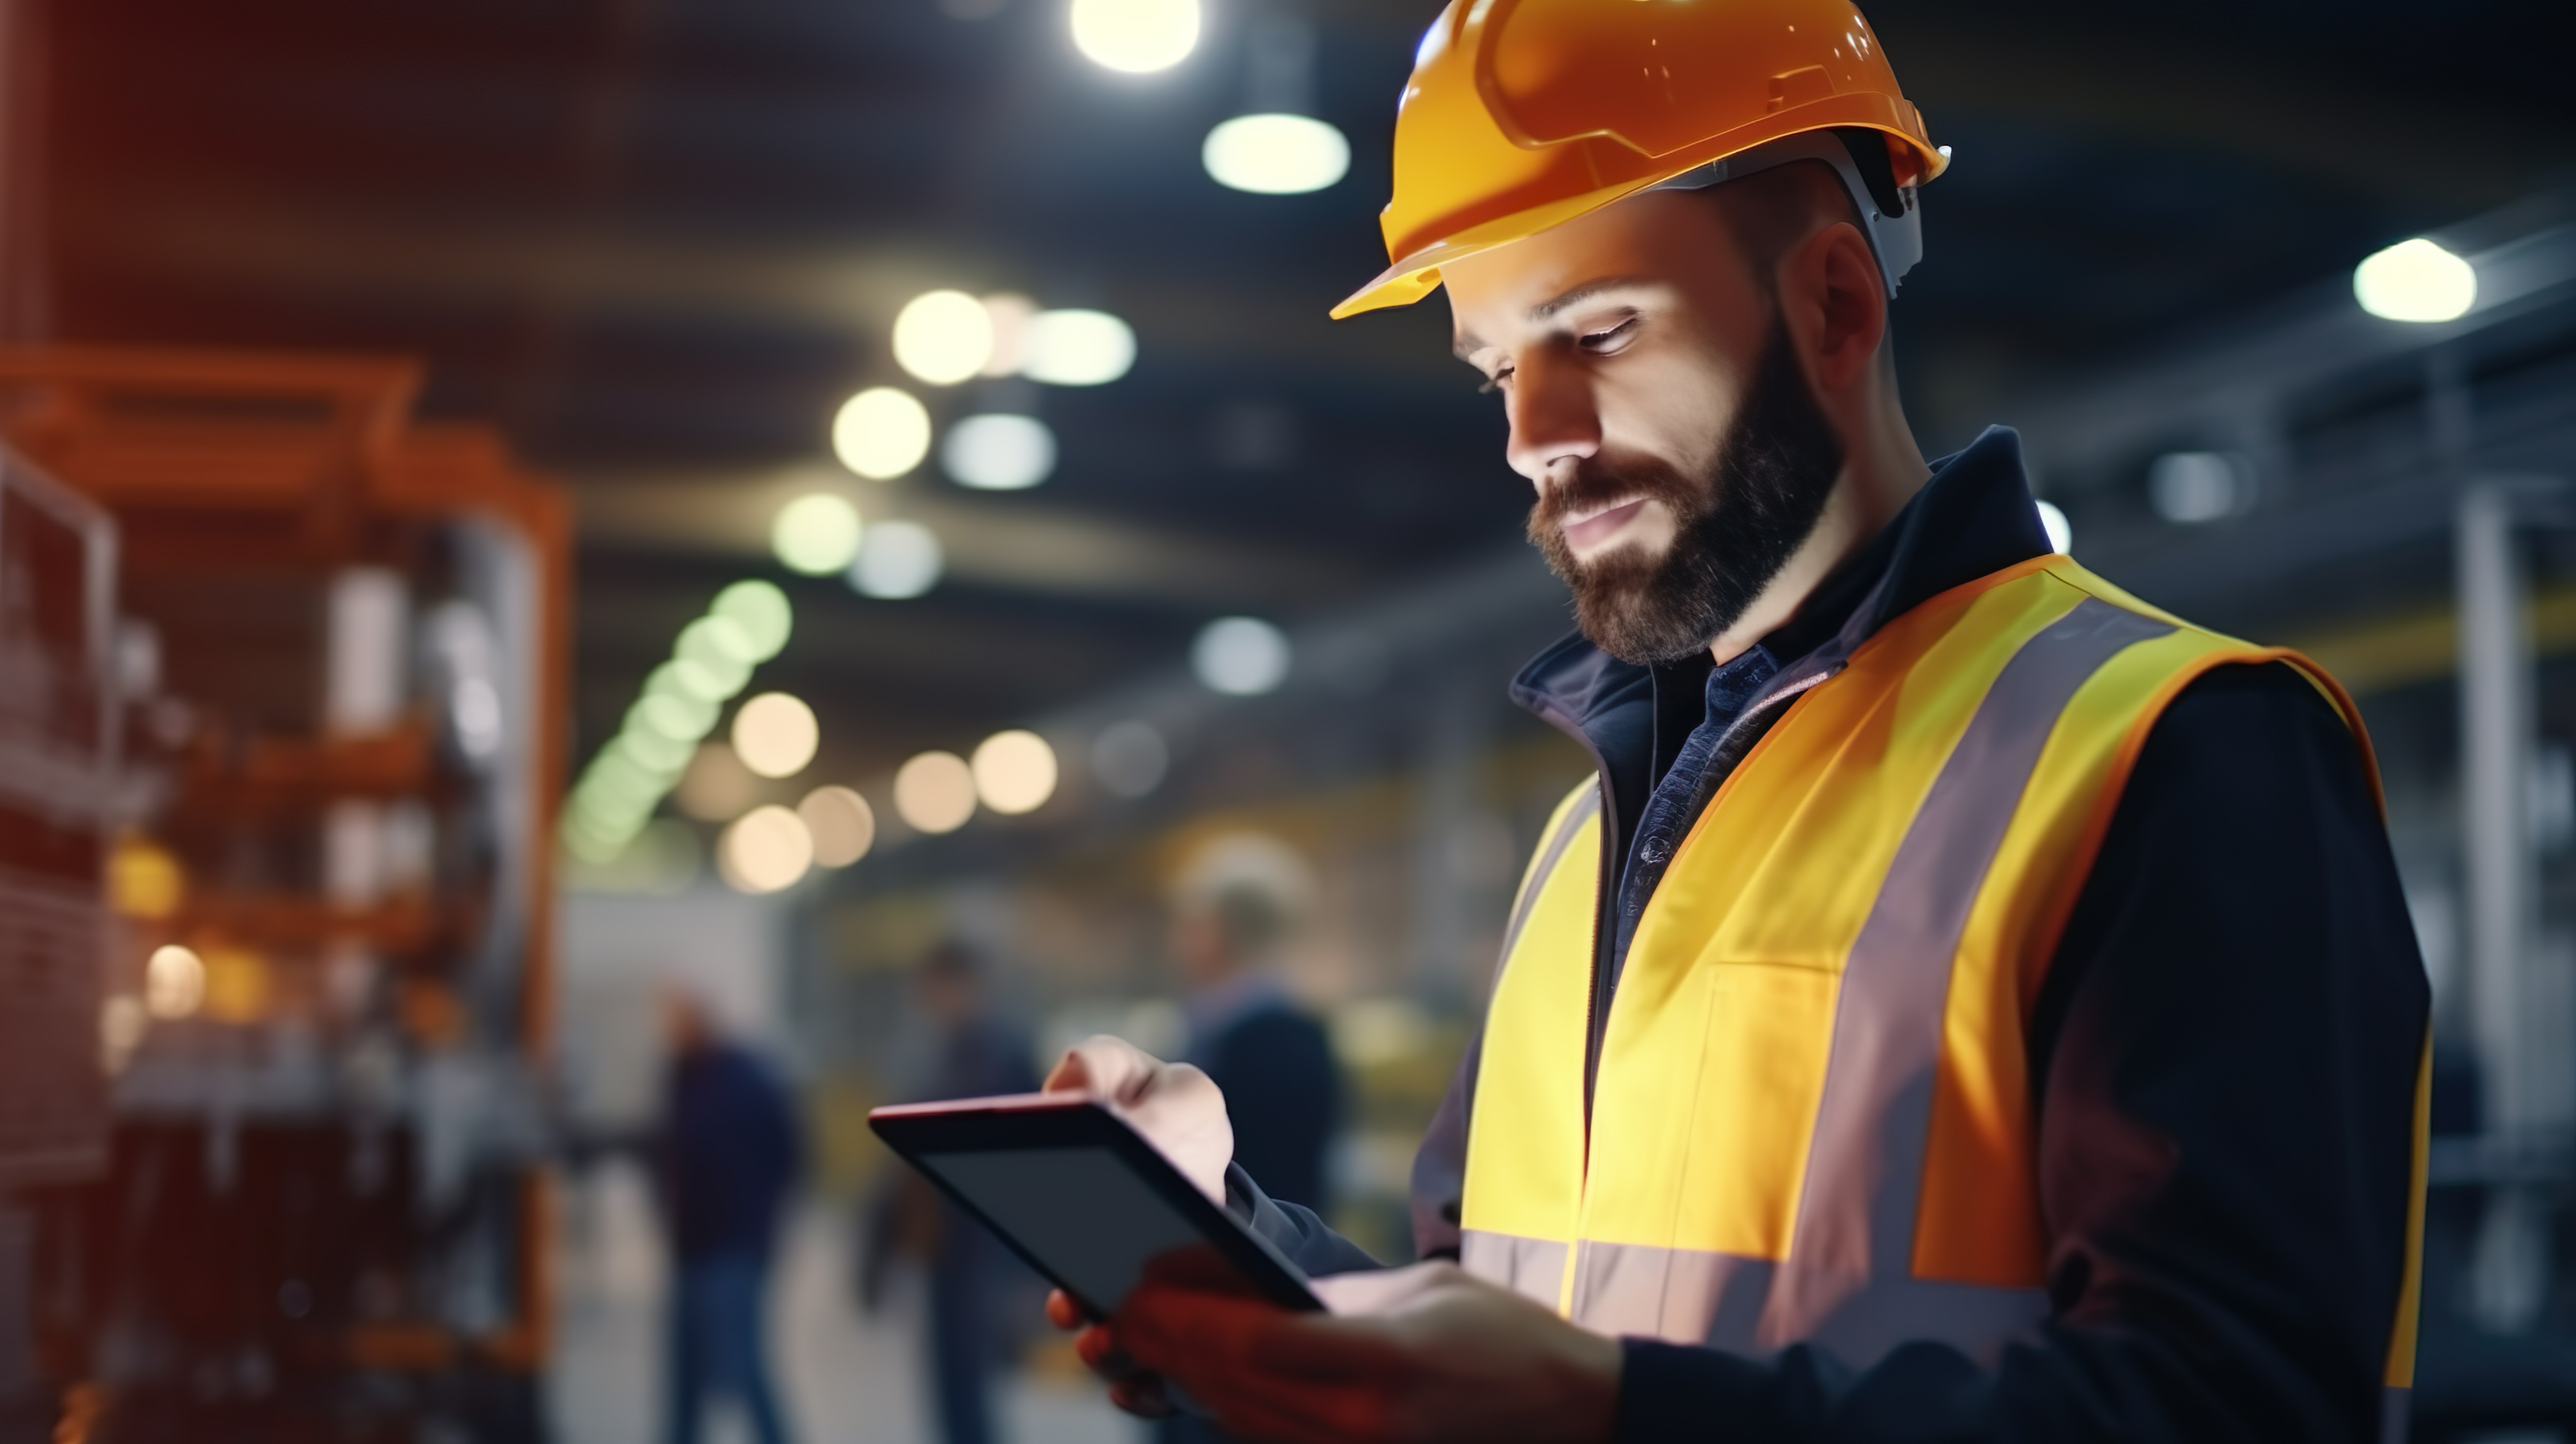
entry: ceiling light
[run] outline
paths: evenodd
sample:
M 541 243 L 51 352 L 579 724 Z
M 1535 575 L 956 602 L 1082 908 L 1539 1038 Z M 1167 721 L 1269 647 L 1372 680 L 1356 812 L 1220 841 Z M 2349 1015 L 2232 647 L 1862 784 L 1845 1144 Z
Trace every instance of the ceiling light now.
M 675 660 L 663 664 L 648 676 L 642 692 L 648 695 L 667 692 L 684 698 L 706 702 L 720 702 L 731 694 L 724 686 L 725 675 L 692 660 Z
M 2039 500 L 2036 505 L 2047 538 L 2053 551 L 2059 554 L 2071 555 L 2072 526 L 2066 514 L 2060 507 L 2046 500 Z
M 1290 646 L 1284 634 L 1276 626 L 1256 618 L 1234 617 L 1215 620 L 1202 630 L 1192 648 L 1192 666 L 1199 679 L 1212 690 L 1229 695 L 1248 696 L 1270 692 L 1284 680 L 1290 665 Z
M 1162 781 L 1169 767 L 1168 747 L 1160 733 L 1142 720 L 1128 720 L 1107 727 L 1094 742 L 1091 754 L 1092 771 L 1103 787 L 1116 796 L 1133 799 L 1151 793 Z
M 711 615 L 700 617 L 683 629 L 674 646 L 674 656 L 693 661 L 725 675 L 737 668 L 746 668 L 760 659 L 757 639 L 737 621 L 728 616 Z
M 971 817 L 977 802 L 973 772 L 966 761 L 952 753 L 937 751 L 922 753 L 905 762 L 897 774 L 893 788 L 897 813 L 908 825 L 925 834 L 942 834 L 955 831 Z
M 878 386 L 859 392 L 840 407 L 832 427 L 832 444 L 838 460 L 853 473 L 874 480 L 891 480 L 911 472 L 928 454 L 932 439 L 932 420 L 923 404 L 904 390 Z
M 848 575 L 853 587 L 867 597 L 894 600 L 914 598 L 927 593 L 939 580 L 944 567 L 943 551 L 935 533 L 921 523 L 891 519 L 867 528 L 860 551 Z
M 2149 497 L 2156 512 L 2167 521 L 2183 524 L 2206 523 L 2238 513 L 2251 498 L 2252 486 L 2240 458 L 2217 452 L 2176 452 L 2157 457 L 2148 470 Z
M 715 822 L 740 815 L 758 799 L 762 784 L 725 742 L 703 743 L 680 779 L 674 795 L 681 813 L 699 821 Z
M 2417 237 L 2371 255 L 2356 267 L 2353 284 L 2356 298 L 2364 310 L 2381 318 L 2403 322 L 2436 323 L 2455 320 L 2470 311 L 2477 297 L 2477 275 L 2474 265 L 2431 240 Z
M 1038 734 L 1023 729 L 1001 732 L 985 740 L 975 751 L 970 767 L 978 796 L 987 808 L 1006 815 L 1024 814 L 1040 808 L 1053 795 L 1058 779 L 1058 763 L 1052 747 Z
M 896 362 L 910 375 L 931 385 L 953 385 L 979 374 L 991 357 L 994 340 L 992 321 L 982 301 L 959 290 L 940 290 L 922 294 L 906 304 L 897 316 L 891 341 Z
M 612 745 L 647 773 L 661 779 L 675 779 L 685 768 L 695 750 L 692 739 L 676 739 L 651 731 L 629 729 L 622 732 Z
M 1071 309 L 1041 312 L 1028 323 L 1028 358 L 1022 369 L 1028 378 L 1047 384 L 1065 386 L 1101 385 L 1121 379 L 1132 368 L 1136 355 L 1136 339 L 1130 326 L 1116 315 L 1094 310 Z
M 990 379 L 1017 375 L 1027 359 L 1030 323 L 1037 313 L 1035 304 L 1028 296 L 1016 293 L 1000 293 L 982 298 L 992 332 L 990 355 L 979 374 Z
M 709 607 L 709 614 L 736 622 L 752 650 L 751 662 L 767 661 L 780 653 L 793 631 L 793 608 L 783 591 L 771 582 L 755 579 L 735 583 L 721 591 Z
M 1140 75 L 1168 69 L 1186 58 L 1197 45 L 1201 24 L 1199 0 L 1073 0 L 1069 17 L 1074 41 L 1084 55 L 1107 69 Z
M 991 414 L 966 417 L 952 426 L 941 444 L 942 468 L 961 485 L 984 490 L 1015 490 L 1033 487 L 1046 479 L 1056 463 L 1056 442 L 1050 429 L 1036 417 L 1008 414 Z
M 844 786 L 825 786 L 807 794 L 795 810 L 812 838 L 815 863 L 828 868 L 846 867 L 862 859 L 871 848 L 876 831 L 872 808 L 858 792 Z
M 752 809 L 725 830 L 718 847 L 719 871 L 736 890 L 754 894 L 774 893 L 795 884 L 810 870 L 814 860 L 814 841 L 797 813 L 775 804 Z
M 669 693 L 652 693 L 641 698 L 631 706 L 624 720 L 623 730 L 644 732 L 683 743 L 694 743 L 713 727 L 718 711 L 713 704 Z
M 206 970 L 204 962 L 196 952 L 181 945 L 169 944 L 157 948 L 148 958 L 145 977 L 145 1000 L 151 1015 L 165 1019 L 184 1018 L 196 1012 L 204 1000 L 206 988 Z
M 861 541 L 862 523 L 858 510 L 845 499 L 829 493 L 812 493 L 792 500 L 779 510 L 773 523 L 771 541 L 778 559 L 791 570 L 810 575 L 827 575 L 844 569 L 856 555 Z M 758 643 L 745 628 L 746 645 L 756 652 Z
M 819 727 L 813 712 L 804 701 L 783 692 L 770 692 L 747 700 L 736 714 L 730 736 L 734 752 L 751 772 L 766 778 L 782 778 L 794 775 L 812 762 L 819 744 Z
M 1214 127 L 1204 141 L 1202 159 L 1208 174 L 1223 185 L 1240 191 L 1277 195 L 1311 193 L 1332 186 L 1348 173 L 1351 148 L 1341 132 L 1325 121 L 1302 115 L 1274 113 L 1238 116 Z

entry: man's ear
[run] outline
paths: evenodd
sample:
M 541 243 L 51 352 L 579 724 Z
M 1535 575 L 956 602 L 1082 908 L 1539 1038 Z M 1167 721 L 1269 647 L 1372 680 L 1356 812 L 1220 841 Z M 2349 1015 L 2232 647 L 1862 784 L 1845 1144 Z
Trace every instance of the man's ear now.
M 1866 238 L 1850 222 L 1836 222 L 1815 232 L 1782 259 L 1780 292 L 1784 318 L 1799 349 L 1805 354 L 1812 382 L 1821 393 L 1830 395 L 1851 388 L 1868 375 L 1880 353 L 1888 318 L 1883 276 Z

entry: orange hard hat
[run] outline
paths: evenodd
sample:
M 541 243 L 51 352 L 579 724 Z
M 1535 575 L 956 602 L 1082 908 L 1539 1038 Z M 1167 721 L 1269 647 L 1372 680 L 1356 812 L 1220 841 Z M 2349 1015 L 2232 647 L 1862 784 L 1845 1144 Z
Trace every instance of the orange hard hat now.
M 1510 243 L 1648 188 L 1705 186 L 1801 158 L 1833 163 L 1851 189 L 1893 293 L 1896 280 L 1921 252 L 1913 189 L 1947 167 L 1946 153 L 1931 144 L 1918 108 L 1904 98 L 1874 33 L 1850 0 L 1454 0 L 1424 35 L 1400 106 L 1394 146 L 1394 193 L 1381 218 L 1393 266 L 1333 310 L 1335 318 L 1417 300 L 1439 287 L 1441 266 Z M 1883 136 L 1885 166 L 1865 141 Z

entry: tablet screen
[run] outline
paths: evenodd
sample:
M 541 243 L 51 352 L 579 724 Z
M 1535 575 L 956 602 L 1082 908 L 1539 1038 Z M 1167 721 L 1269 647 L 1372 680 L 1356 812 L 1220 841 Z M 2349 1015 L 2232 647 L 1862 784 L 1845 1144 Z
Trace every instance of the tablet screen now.
M 923 1152 L 916 1158 L 1045 1264 L 1078 1296 L 1112 1312 L 1122 1306 L 1150 1258 L 1202 1241 L 1193 1224 L 1107 1148 L 1065 1147 L 997 1151 Z

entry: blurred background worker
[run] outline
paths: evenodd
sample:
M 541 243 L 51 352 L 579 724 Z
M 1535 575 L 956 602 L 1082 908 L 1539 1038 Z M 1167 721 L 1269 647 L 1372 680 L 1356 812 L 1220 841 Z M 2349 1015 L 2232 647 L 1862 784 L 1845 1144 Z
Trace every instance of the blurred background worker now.
M 983 1225 L 941 1195 L 911 1169 L 892 1169 L 865 1211 L 857 1287 L 862 1306 L 873 1312 L 885 1306 L 896 1266 L 919 1268 L 926 1287 L 927 1328 L 921 1346 L 939 1437 L 947 1444 L 984 1444 L 996 1438 L 994 1385 L 1015 1344 L 1028 1334 L 1035 1279 Z M 921 966 L 916 997 L 926 1048 L 910 1097 L 930 1100 L 1024 1093 L 1037 1087 L 1029 1037 L 996 1005 L 981 957 L 969 945 L 953 940 L 938 945 Z
M 685 993 L 674 993 L 667 1007 L 672 1055 L 667 1082 L 661 1172 L 672 1258 L 666 1438 L 674 1444 L 692 1444 L 700 1438 L 705 1412 L 717 1400 L 731 1400 L 744 1411 L 760 1444 L 786 1444 L 789 1436 L 770 1377 L 765 1327 L 770 1271 L 783 1208 L 802 1168 L 799 1129 L 792 1102 L 767 1065 L 746 1048 L 722 1037 L 707 1005 Z
M 1233 834 L 1209 842 L 1175 889 L 1172 945 L 1186 987 L 1187 1058 L 1217 1082 L 1227 1101 L 1236 1158 L 1258 1178 L 1280 1180 L 1273 1195 L 1330 1214 L 1328 1151 L 1340 1125 L 1342 1083 L 1326 1030 L 1291 994 L 1283 956 L 1311 905 L 1312 871 L 1286 844 L 1259 834 Z

